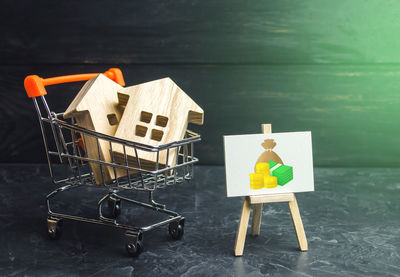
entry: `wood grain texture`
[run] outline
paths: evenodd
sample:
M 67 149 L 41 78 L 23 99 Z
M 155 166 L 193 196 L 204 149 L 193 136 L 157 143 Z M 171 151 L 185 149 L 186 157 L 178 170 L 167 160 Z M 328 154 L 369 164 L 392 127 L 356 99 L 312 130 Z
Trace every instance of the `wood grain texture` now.
M 301 217 L 299 209 L 295 195 L 293 193 L 293 200 L 289 202 L 289 206 L 291 215 L 295 230 L 299 245 L 301 251 L 307 251 L 308 249 L 308 244 Z
M 258 203 L 260 204 L 256 204 L 252 205 L 253 211 L 251 225 L 251 235 L 253 236 L 257 236 L 260 234 L 260 230 L 262 217 L 263 203 Z
M 128 84 L 132 85 L 168 76 L 175 80 L 205 111 L 208 117 L 203 128 L 194 130 L 200 132 L 203 140 L 196 148 L 201 162 L 207 164 L 223 164 L 221 135 L 258 132 L 257 123 L 268 121 L 277 126 L 276 132 L 287 131 L 312 130 L 315 166 L 344 166 L 395 167 L 400 166 L 397 138 L 400 130 L 393 122 L 400 114 L 398 107 L 400 100 L 396 91 L 400 85 L 400 53 L 397 49 L 400 44 L 400 36 L 395 35 L 400 26 L 397 11 L 400 5 L 397 1 L 361 0 L 321 1 L 317 0 L 295 1 L 223 1 L 170 0 L 161 2 L 153 0 L 144 2 L 123 0 L 111 5 L 109 1 L 14 1 L 2 1 L 0 63 L 0 114 L 1 162 L 44 162 L 43 148 L 33 107 L 23 92 L 22 83 L 27 74 L 36 74 L 47 77 L 84 72 L 101 72 L 120 63 Z M 49 87 L 53 110 L 62 112 L 82 85 L 67 85 Z
M 248 2 L 239 0 L 199 1 L 195 0 L 141 1 L 122 0 L 112 4 L 106 0 L 72 1 L 16 1 L 7 0 L 2 2 L 3 13 L 0 19 L 0 28 L 3 38 L 0 56 L 3 64 L 103 64 L 190 63 L 269 64 L 349 64 L 400 63 L 400 55 L 397 49 L 400 44 L 400 36 L 396 35 L 400 25 L 397 12 L 400 7 L 400 3 L 396 1 L 362 0 L 352 0 L 322 1 L 318 0 L 296 1 L 286 0 L 276 1 L 272 0 L 264 1 L 260 0 Z
M 313 134 L 314 161 L 316 166 L 362 167 L 367 166 L 395 167 L 400 166 L 399 156 L 400 152 L 397 140 L 400 130 L 394 123 L 396 118 L 400 118 L 400 95 L 396 92 L 400 84 L 400 66 L 394 65 L 349 66 L 345 65 L 326 66 L 316 65 L 290 66 L 189 66 L 132 65 L 121 67 L 128 86 L 169 76 L 203 108 L 207 118 L 203 126 L 192 126 L 192 130 L 202 134 L 202 142 L 195 146 L 195 152 L 203 164 L 223 164 L 222 135 L 254 133 L 259 133 L 259 124 L 270 121 L 274 126 L 274 132 L 297 131 L 311 130 Z M 32 102 L 26 95 L 22 86 L 24 77 L 28 74 L 35 74 L 46 77 L 84 72 L 100 72 L 110 66 L 95 65 L 75 66 L 44 66 L 0 66 L 0 94 L 2 98 L 0 105 L 1 162 L 45 162 L 40 132 Z M 48 87 L 48 101 L 53 110 L 59 112 L 64 111 L 81 87 L 82 84 L 66 84 Z
M 238 230 L 237 230 L 235 242 L 234 251 L 235 256 L 242 256 L 243 254 L 246 237 L 249 218 L 250 216 L 251 205 L 248 197 L 243 197 L 243 202 L 242 209 L 238 226 Z
M 124 88 L 117 83 L 111 80 L 101 73 L 98 76 L 86 82 L 64 113 L 64 118 L 69 118 L 74 117 L 78 125 L 87 129 L 108 135 L 114 136 L 123 113 L 123 109 L 118 106 L 118 95 Z M 113 162 L 110 152 L 111 146 L 108 141 L 91 136 L 84 135 L 85 148 L 88 158 L 104 161 L 109 163 Z M 93 172 L 97 184 L 108 182 L 118 176 L 118 177 L 126 175 L 126 171 L 119 169 L 114 170 L 112 167 L 100 165 L 96 163 L 89 163 Z
M 116 137 L 136 142 L 147 145 L 156 146 L 182 140 L 186 132 L 189 123 L 194 123 L 199 125 L 203 124 L 204 111 L 175 83 L 169 77 L 132 86 L 126 87 L 118 93 L 119 98 L 119 102 L 125 109 L 115 134 Z M 163 168 L 166 166 L 172 166 L 176 165 L 178 149 L 175 148 L 157 153 L 148 151 L 136 150 L 131 147 L 123 149 L 122 145 L 117 145 L 112 149 L 118 163 L 125 165 L 127 161 L 125 159 L 125 152 L 127 155 L 128 163 L 135 167 L 139 167 L 137 159 L 140 159 L 141 167 L 148 170 L 156 170 L 158 164 Z
M 259 195 L 249 196 L 250 202 L 252 204 L 267 203 L 284 202 L 288 202 L 293 201 L 294 197 L 294 193 L 284 193 L 280 194 L 262 195 Z

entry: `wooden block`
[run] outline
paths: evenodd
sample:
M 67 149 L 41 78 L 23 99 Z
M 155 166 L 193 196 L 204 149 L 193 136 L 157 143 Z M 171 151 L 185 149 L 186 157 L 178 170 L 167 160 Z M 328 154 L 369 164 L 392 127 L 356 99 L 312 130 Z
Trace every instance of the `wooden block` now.
M 248 224 L 250 213 L 251 205 L 250 207 L 250 202 L 248 197 L 245 197 L 243 203 L 242 210 L 238 227 L 237 236 L 236 234 L 235 248 L 234 250 L 235 256 L 242 256 L 246 237 Z
M 272 132 L 272 124 L 263 124 L 261 125 L 262 133 L 265 134 L 271 134 Z
M 74 117 L 78 125 L 85 128 L 109 135 L 114 135 L 123 112 L 122 108 L 118 106 L 118 92 L 123 91 L 123 87 L 108 78 L 104 74 L 99 74 L 98 76 L 88 81 L 79 92 L 65 112 L 64 118 Z M 107 162 L 112 162 L 110 151 L 110 146 L 108 142 L 103 140 L 99 140 L 99 151 L 98 151 L 96 138 L 89 136 L 85 136 L 84 139 L 86 146 L 85 150 L 89 158 L 98 160 L 100 155 L 100 159 Z M 97 185 L 103 182 L 100 166 L 95 163 L 90 163 Z M 104 181 L 108 182 L 115 176 L 113 167 L 103 166 Z M 127 175 L 125 170 L 117 169 L 117 176 Z
M 299 245 L 301 251 L 307 251 L 308 249 L 308 245 L 303 225 L 298 206 L 296 198 L 294 194 L 293 195 L 293 199 L 289 202 L 289 206 L 291 214 L 292 219 L 296 233 Z
M 204 113 L 202 109 L 187 95 L 169 78 L 165 78 L 125 88 L 123 92 L 118 93 L 119 104 L 126 107 L 116 132 L 114 136 L 124 139 L 148 145 L 156 146 L 183 139 L 188 125 L 188 123 L 203 124 Z M 154 171 L 158 153 L 138 150 L 138 154 L 142 168 Z M 159 153 L 159 168 L 175 165 L 178 151 L 177 147 L 169 150 L 169 155 L 166 150 Z M 131 166 L 138 167 L 138 158 L 135 153 L 134 148 L 128 147 L 126 151 L 128 163 Z M 121 145 L 116 145 L 113 151 L 117 162 L 124 165 L 126 164 L 124 152 Z

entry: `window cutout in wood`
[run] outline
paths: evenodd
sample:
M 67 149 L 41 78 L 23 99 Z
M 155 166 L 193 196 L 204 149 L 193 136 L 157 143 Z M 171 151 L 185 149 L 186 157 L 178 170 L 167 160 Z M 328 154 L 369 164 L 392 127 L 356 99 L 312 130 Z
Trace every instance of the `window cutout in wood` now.
M 137 136 L 144 137 L 146 136 L 147 130 L 148 128 L 144 126 L 138 125 L 136 125 L 135 135 Z
M 141 113 L 140 120 L 141 122 L 150 123 L 152 118 L 152 113 L 147 112 L 143 111 Z
M 159 115 L 157 115 L 156 119 L 156 123 L 154 123 L 158 126 L 162 127 L 166 127 L 166 126 L 168 122 L 168 117 L 163 116 Z
M 158 130 L 156 129 L 152 129 L 151 134 L 151 138 L 152 140 L 161 141 L 163 136 L 163 131 Z
M 116 115 L 117 114 L 112 113 L 114 114 L 108 114 L 107 117 L 108 120 L 110 125 L 113 126 L 118 124 L 119 123 L 117 118 Z

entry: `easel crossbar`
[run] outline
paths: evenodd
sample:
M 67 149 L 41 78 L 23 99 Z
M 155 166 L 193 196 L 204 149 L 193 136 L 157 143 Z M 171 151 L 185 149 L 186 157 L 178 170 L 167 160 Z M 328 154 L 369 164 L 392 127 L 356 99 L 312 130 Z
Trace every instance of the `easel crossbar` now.
M 293 201 L 294 199 L 294 194 L 292 193 L 287 193 L 283 194 L 279 194 L 267 195 L 263 195 L 249 196 L 250 203 L 253 204 L 267 203 L 280 202 L 286 202 Z

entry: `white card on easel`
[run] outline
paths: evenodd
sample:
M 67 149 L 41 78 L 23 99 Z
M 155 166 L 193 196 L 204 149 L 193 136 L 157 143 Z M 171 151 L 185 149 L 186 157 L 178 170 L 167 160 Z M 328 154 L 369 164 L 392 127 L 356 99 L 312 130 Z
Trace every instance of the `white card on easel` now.
M 275 194 L 293 192 L 301 192 L 314 191 L 313 161 L 311 132 L 288 132 L 286 133 L 256 134 L 246 135 L 234 135 L 224 136 L 225 165 L 227 193 L 227 197 L 256 195 Z M 260 174 L 254 174 L 256 171 L 255 167 L 257 163 L 268 163 L 268 168 L 262 177 Z M 264 180 L 264 186 L 260 185 L 255 186 L 254 179 L 251 187 L 250 177 L 251 173 L 260 180 Z M 276 181 L 278 185 L 268 185 L 270 180 L 273 180 L 272 184 Z M 272 177 L 265 177 L 267 174 Z

